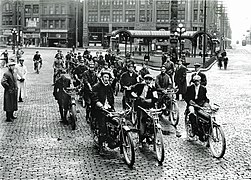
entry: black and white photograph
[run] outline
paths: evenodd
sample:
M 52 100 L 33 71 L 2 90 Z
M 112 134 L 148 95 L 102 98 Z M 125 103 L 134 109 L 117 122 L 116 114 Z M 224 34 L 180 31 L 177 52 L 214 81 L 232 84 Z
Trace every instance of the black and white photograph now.
M 251 0 L 245 0 L 52 0 L 0 0 L 0 176 L 0 180 L 119 180 L 251 180 L 251 95 Z

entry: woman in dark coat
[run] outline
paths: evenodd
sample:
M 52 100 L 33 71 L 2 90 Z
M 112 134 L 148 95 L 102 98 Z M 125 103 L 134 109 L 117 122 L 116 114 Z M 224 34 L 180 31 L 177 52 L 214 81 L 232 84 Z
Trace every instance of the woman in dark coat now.
M 14 111 L 17 111 L 18 109 L 17 95 L 18 91 L 17 82 L 17 76 L 15 72 L 14 73 L 15 64 L 14 62 L 10 62 L 6 65 L 8 66 L 8 71 L 5 72 L 1 81 L 1 83 L 4 88 L 4 106 L 3 108 L 5 112 L 6 110 L 6 121 L 9 122 L 13 121 L 13 120 L 17 118 L 13 115 Z

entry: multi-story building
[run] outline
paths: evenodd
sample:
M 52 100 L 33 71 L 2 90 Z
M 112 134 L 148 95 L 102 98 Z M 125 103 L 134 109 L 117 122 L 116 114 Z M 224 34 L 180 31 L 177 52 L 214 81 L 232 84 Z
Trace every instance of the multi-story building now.
M 52 1 L 48 0 L 1 0 L 1 5 L 2 3 L 0 14 L 1 20 L 0 33 L 2 41 L 13 43 L 14 42 L 12 31 L 15 27 L 17 34 L 16 43 L 27 45 L 42 46 L 57 46 L 70 47 L 77 44 L 82 46 L 82 25 L 81 27 L 82 21 L 82 3 L 78 0 L 56 0 Z M 76 37 L 76 31 L 78 34 Z M 75 41 L 77 37 L 78 41 Z
M 85 45 L 102 45 L 106 43 L 106 34 L 114 30 L 122 28 L 130 30 L 164 30 L 169 31 L 171 25 L 173 9 L 172 7 L 172 3 L 177 3 L 177 23 L 182 23 L 187 31 L 204 31 L 204 18 L 205 14 L 204 10 L 205 4 L 205 0 L 112 0 L 83 0 L 83 41 Z M 217 31 L 217 24 L 219 16 L 216 12 L 217 8 L 218 0 L 212 1 L 207 0 L 206 3 L 206 31 L 209 33 L 213 33 Z
M 82 18 L 78 17 L 80 13 L 82 17 L 82 4 L 75 0 L 53 0 L 55 1 L 47 0 L 40 0 L 40 30 L 41 46 L 52 46 L 71 47 L 77 44 L 77 46 L 82 45 L 82 41 L 81 36 L 76 36 L 76 32 L 81 32 L 82 30 L 81 26 Z M 76 38 L 81 40 L 81 41 L 76 41 Z M 77 22 L 77 27 L 76 25 Z

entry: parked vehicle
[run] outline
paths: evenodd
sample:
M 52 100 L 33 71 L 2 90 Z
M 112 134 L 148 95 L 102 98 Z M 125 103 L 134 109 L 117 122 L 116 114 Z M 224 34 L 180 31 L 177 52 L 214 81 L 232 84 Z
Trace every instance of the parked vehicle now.
M 212 153 L 214 157 L 218 158 L 222 158 L 224 156 L 226 148 L 226 141 L 225 136 L 223 130 L 220 125 L 216 122 L 216 118 L 215 115 L 219 108 L 219 106 L 215 104 L 211 107 L 206 108 L 202 108 L 196 111 L 196 115 L 197 117 L 196 122 L 198 122 L 197 127 L 197 129 L 195 129 L 191 122 L 188 115 L 188 111 L 185 112 L 185 124 L 187 135 L 189 139 L 193 139 L 196 137 L 200 136 L 199 140 L 202 142 L 206 142 L 207 147 L 209 146 Z

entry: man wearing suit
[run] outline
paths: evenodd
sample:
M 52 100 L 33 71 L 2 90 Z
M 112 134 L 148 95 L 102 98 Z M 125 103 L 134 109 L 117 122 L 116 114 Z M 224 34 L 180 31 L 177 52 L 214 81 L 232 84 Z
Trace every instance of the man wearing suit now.
M 144 136 L 146 132 L 145 133 L 146 121 L 146 117 L 144 113 L 142 113 L 142 110 L 137 107 L 139 106 L 146 109 L 154 108 L 156 103 L 158 99 L 158 97 L 156 89 L 153 85 L 152 83 L 153 79 L 152 75 L 148 74 L 144 75 L 145 83 L 141 83 L 132 88 L 132 92 L 134 92 L 136 93 L 138 98 L 135 103 L 135 110 L 137 111 L 137 115 L 139 123 L 138 122 L 139 136 L 139 140 L 141 144 L 145 138 Z
M 179 59 L 177 67 L 175 72 L 174 79 L 175 85 L 178 86 L 179 91 L 178 91 L 176 95 L 176 99 L 179 100 L 179 94 L 183 95 L 182 96 L 183 99 L 185 97 L 183 97 L 187 90 L 187 80 L 186 82 L 187 69 L 183 64 L 182 66 L 182 61 L 183 60 Z
M 17 76 L 15 72 L 14 71 L 15 67 L 15 63 L 16 62 L 12 61 L 7 64 L 8 68 L 9 69 L 5 72 L 1 81 L 1 83 L 4 88 L 4 111 L 6 111 L 6 120 L 7 122 L 11 122 L 15 119 L 18 118 L 13 115 L 14 111 L 16 111 L 18 110 L 17 95 L 18 91 L 17 80 Z
M 191 77 L 190 84 L 193 83 L 193 78 L 195 75 L 199 75 L 201 78 L 201 83 L 200 84 L 204 86 L 208 85 L 207 84 L 207 79 L 205 74 L 201 72 L 200 71 L 200 66 L 202 66 L 198 63 L 195 63 L 194 65 L 195 69 L 195 73 L 193 73 Z
M 134 65 L 131 63 L 130 65 L 129 63 L 128 71 L 123 73 L 121 76 L 121 78 L 120 82 L 121 86 L 124 91 L 122 102 L 123 109 L 126 109 L 126 102 L 130 101 L 129 100 L 130 95 L 132 86 L 136 84 L 137 83 L 137 79 L 138 75 L 136 74 L 134 69 Z
M 198 127 L 196 120 L 197 119 L 196 117 L 195 110 L 197 110 L 201 107 L 205 107 L 209 105 L 209 100 L 207 97 L 207 90 L 204 86 L 200 84 L 201 80 L 201 78 L 199 75 L 195 75 L 193 78 L 193 80 L 194 84 L 193 84 L 187 88 L 187 91 L 184 97 L 187 104 L 187 108 L 189 112 L 189 119 L 190 119 L 192 123 L 193 129 L 197 129 Z

